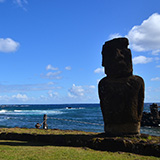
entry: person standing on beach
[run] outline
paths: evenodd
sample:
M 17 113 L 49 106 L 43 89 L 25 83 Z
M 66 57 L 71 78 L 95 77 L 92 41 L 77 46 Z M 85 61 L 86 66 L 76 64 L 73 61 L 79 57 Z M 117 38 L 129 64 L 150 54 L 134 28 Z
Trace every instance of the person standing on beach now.
M 48 129 L 47 120 L 47 116 L 48 115 L 44 114 L 43 121 L 43 129 Z

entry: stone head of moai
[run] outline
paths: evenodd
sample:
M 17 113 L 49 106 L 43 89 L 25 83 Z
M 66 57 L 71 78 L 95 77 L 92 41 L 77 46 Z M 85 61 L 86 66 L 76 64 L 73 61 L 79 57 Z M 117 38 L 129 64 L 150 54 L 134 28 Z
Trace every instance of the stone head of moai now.
M 99 92 L 100 104 L 103 116 L 104 122 L 104 127 L 105 133 L 112 136 L 121 135 L 136 135 L 140 133 L 140 124 L 142 116 L 144 101 L 144 82 L 142 78 L 138 76 L 135 76 L 131 73 L 133 72 L 132 65 L 132 58 L 131 51 L 128 47 L 129 43 L 127 38 L 118 38 L 105 42 L 102 49 L 102 66 L 104 67 L 106 76 L 99 82 Z
M 102 65 L 105 69 L 105 73 L 106 73 L 108 77 L 118 78 L 119 77 L 124 77 L 132 75 L 132 70 L 133 72 L 132 65 L 132 58 L 130 49 L 128 49 L 128 47 L 129 43 L 127 38 L 118 38 L 106 42 L 103 46 L 102 53 Z

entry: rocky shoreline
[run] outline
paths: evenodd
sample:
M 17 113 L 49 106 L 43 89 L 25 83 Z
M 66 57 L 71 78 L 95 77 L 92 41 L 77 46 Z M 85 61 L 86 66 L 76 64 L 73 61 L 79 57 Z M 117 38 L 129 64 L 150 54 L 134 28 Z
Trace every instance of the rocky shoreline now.
M 142 155 L 153 156 L 160 157 L 160 137 L 147 135 L 143 134 L 139 136 L 123 137 L 108 137 L 103 133 L 99 134 L 99 133 L 84 132 L 78 131 L 68 131 L 53 129 L 53 130 L 31 129 L 23 129 L 17 128 L 19 129 L 0 129 L 0 139 L 3 140 L 10 140 L 29 141 L 33 141 L 37 143 L 42 143 L 45 145 L 63 146 L 82 147 L 87 147 L 92 149 L 105 151 L 120 152 L 127 152 L 134 153 Z
M 150 105 L 150 111 L 149 113 L 145 112 L 143 112 L 143 114 L 141 122 L 141 126 L 147 126 L 156 127 L 160 127 L 160 111 L 157 110 L 160 108 L 160 105 L 159 107 L 156 103 L 152 103 L 154 104 Z

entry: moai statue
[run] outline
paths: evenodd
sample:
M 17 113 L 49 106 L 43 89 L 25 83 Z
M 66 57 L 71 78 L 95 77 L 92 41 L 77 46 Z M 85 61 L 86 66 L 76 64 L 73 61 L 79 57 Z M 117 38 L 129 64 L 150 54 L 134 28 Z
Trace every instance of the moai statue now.
M 129 43 L 127 38 L 118 38 L 108 41 L 103 45 L 102 54 L 102 65 L 105 69 L 105 73 L 107 76 L 100 80 L 98 88 L 99 92 L 100 104 L 103 116 L 104 124 L 104 128 L 106 135 L 115 136 L 131 135 L 135 135 L 140 134 L 140 124 L 142 116 L 143 109 L 144 103 L 144 82 L 142 78 L 138 76 L 134 76 L 132 73 L 133 69 L 132 68 L 132 59 L 131 52 L 128 48 Z
M 160 107 L 155 103 L 154 103 L 151 105 L 150 106 L 151 115 L 153 116 L 153 119 L 160 119 L 158 108 Z

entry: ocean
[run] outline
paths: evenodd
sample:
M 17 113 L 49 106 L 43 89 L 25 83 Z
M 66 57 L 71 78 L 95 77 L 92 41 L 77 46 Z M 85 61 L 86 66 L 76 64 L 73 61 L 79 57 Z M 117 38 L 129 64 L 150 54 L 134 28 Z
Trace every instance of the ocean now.
M 15 127 L 26 128 L 35 128 L 36 123 L 40 123 L 40 125 L 43 121 L 43 115 L 47 113 L 47 120 L 48 128 L 51 129 L 73 130 L 78 130 L 90 132 L 104 132 L 103 119 L 101 111 L 100 106 L 99 104 L 58 104 L 50 105 L 52 104 L 47 104 L 45 105 L 0 105 L 0 128 L 11 128 Z M 141 127 L 141 133 L 149 134 L 151 135 L 160 136 L 160 127 Z M 145 103 L 144 106 L 144 110 L 145 112 L 149 112 L 149 107 L 151 103 Z

